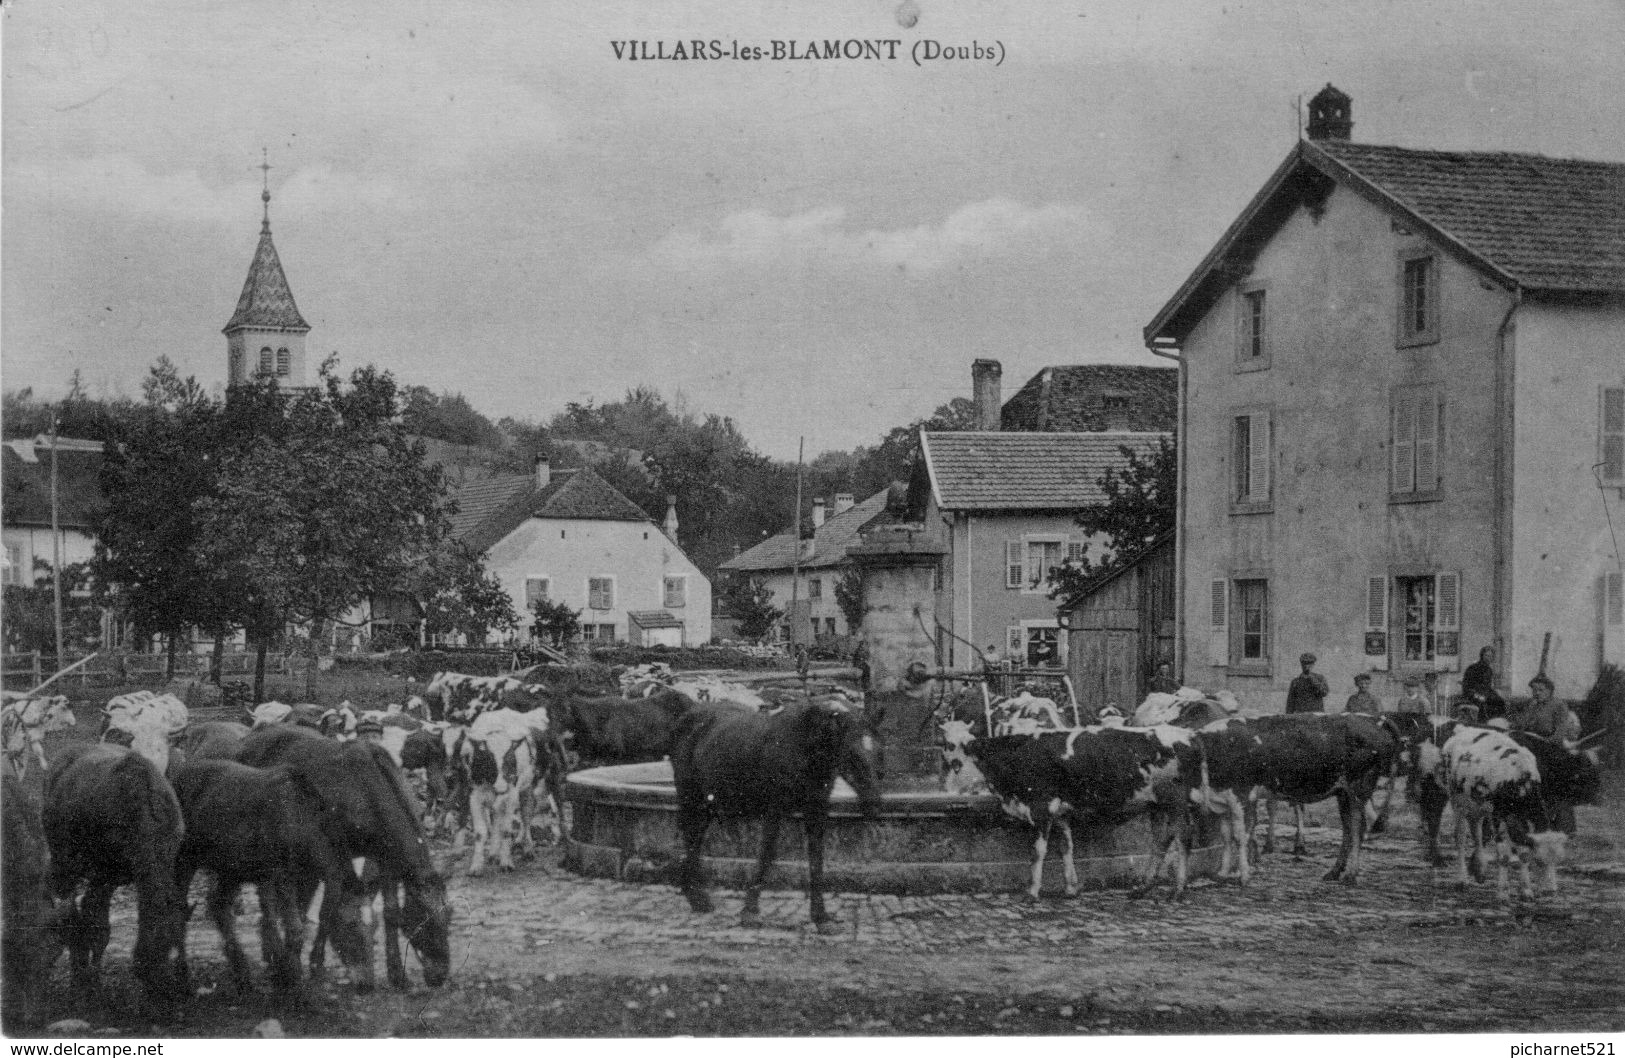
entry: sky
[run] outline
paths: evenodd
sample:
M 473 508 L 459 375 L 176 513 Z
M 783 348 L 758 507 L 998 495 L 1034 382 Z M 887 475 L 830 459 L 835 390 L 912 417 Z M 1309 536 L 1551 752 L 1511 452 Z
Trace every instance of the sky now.
M 1420 148 L 1517 151 L 1625 162 L 1625 108 L 1618 105 L 1625 16 L 1621 0 L 1343 2 L 864 0 L 732 3 L 300 0 L 21 0 L 4 8 L 0 42 L 0 385 L 57 397 L 75 371 L 94 396 L 132 395 L 161 354 L 212 388 L 225 382 L 224 336 L 259 233 L 262 147 L 268 152 L 273 237 L 318 358 L 336 352 L 343 370 L 373 362 L 406 383 L 462 394 L 488 416 L 544 420 L 569 402 L 610 401 L 647 384 L 690 411 L 730 415 L 757 449 L 780 459 L 862 445 L 968 391 L 973 358 L 1001 360 L 1006 396 L 1048 364 L 1150 362 L 1140 332 L 1294 145 L 1299 103 L 1330 81 L 1353 97 L 1354 140 Z M 697 39 L 769 51 L 764 60 L 627 61 L 611 42 Z M 771 41 L 900 40 L 896 59 L 772 60 Z M 911 60 L 921 41 L 994 52 L 1003 59 Z

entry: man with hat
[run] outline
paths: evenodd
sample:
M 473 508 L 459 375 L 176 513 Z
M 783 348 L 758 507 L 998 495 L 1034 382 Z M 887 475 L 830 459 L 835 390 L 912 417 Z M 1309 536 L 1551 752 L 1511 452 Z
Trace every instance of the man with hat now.
M 1362 713 L 1373 716 L 1380 714 L 1381 710 L 1380 703 L 1369 691 L 1372 680 L 1371 673 L 1361 672 L 1354 677 L 1356 692 L 1347 699 L 1345 713 Z
M 1530 681 L 1531 701 L 1512 710 L 1507 717 L 1510 728 L 1547 738 L 1572 741 L 1578 738 L 1578 721 L 1567 707 L 1555 699 L 1555 688 L 1552 680 L 1541 672 Z
M 1324 702 L 1329 693 L 1329 686 L 1324 676 L 1312 670 L 1318 658 L 1312 653 L 1305 653 L 1300 656 L 1301 674 L 1293 679 L 1289 687 L 1285 709 L 1286 713 L 1313 712 L 1324 712 Z
M 1421 692 L 1422 682 L 1420 676 L 1410 675 L 1403 682 L 1404 693 L 1396 704 L 1395 712 L 1428 715 L 1431 711 L 1429 700 Z

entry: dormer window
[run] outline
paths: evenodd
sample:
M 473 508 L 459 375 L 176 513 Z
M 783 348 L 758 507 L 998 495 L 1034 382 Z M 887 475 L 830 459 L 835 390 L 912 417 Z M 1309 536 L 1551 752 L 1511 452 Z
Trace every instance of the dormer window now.
M 278 377 L 287 377 L 290 373 L 290 367 L 291 363 L 290 352 L 287 347 L 280 347 L 276 353 L 276 373 Z

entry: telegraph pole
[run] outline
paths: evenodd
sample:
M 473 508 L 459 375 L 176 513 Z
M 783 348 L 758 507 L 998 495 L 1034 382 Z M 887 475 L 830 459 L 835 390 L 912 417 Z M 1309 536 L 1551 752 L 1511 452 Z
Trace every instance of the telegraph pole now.
M 794 546 L 793 555 L 792 596 L 788 619 L 790 644 L 794 646 L 798 641 L 798 633 L 796 624 L 799 598 L 799 586 L 801 547 L 800 540 L 802 497 L 802 479 L 804 444 L 804 436 L 798 439 L 798 457 L 796 479 L 796 494 L 792 533 Z
M 53 409 L 51 419 L 51 430 L 49 435 L 51 458 L 50 495 L 53 566 L 53 609 L 56 657 L 55 669 L 63 669 L 65 662 L 61 580 L 62 576 L 62 552 L 59 518 L 58 461 L 58 441 L 59 420 L 57 412 Z

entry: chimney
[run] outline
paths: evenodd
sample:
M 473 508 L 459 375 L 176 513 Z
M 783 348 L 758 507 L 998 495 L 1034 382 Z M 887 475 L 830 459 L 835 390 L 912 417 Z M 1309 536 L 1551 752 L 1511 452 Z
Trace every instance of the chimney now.
M 851 509 L 855 504 L 855 498 L 853 494 L 849 493 L 837 493 L 834 497 L 834 514 L 839 515 Z
M 1000 362 L 996 360 L 977 358 L 972 363 L 973 389 L 973 401 L 975 413 L 975 428 L 981 431 L 998 432 L 1001 427 L 1001 404 L 1000 381 L 1002 370 Z
M 826 509 L 825 500 L 821 498 L 814 498 L 812 508 L 812 523 L 815 529 L 819 528 L 824 524 L 826 516 Z
M 676 507 L 676 496 L 668 494 L 666 498 L 667 508 L 663 524 L 663 531 L 673 542 L 677 542 L 679 525 Z
M 550 483 L 551 478 L 550 471 L 550 463 L 548 457 L 544 455 L 537 455 L 534 461 L 534 469 L 536 484 L 539 489 L 545 489 Z
M 1310 100 L 1307 135 L 1310 140 L 1350 140 L 1352 128 L 1352 98 L 1329 83 Z

